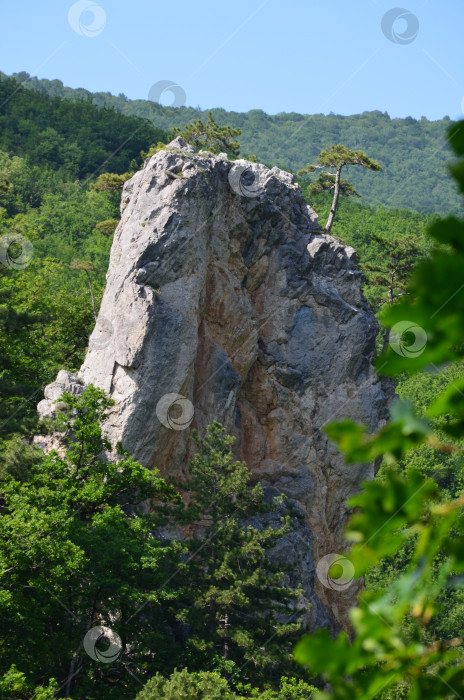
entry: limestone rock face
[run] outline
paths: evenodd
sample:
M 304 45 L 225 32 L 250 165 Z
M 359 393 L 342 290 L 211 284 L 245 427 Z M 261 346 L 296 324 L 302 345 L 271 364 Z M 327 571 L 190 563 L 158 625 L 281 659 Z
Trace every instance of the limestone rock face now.
M 343 529 L 347 521 L 346 499 L 358 489 L 360 481 L 374 476 L 374 465 L 347 465 L 321 429 L 329 421 L 350 417 L 375 429 L 386 416 L 388 396 L 372 367 L 378 326 L 364 299 L 354 250 L 321 233 L 314 211 L 306 205 L 300 189 L 289 173 L 244 161 L 229 162 L 225 155 L 198 154 L 179 138 L 150 159 L 124 186 L 121 207 L 123 216 L 114 236 L 104 298 L 79 378 L 102 388 L 116 401 L 105 429 L 113 443 L 120 440 L 126 450 L 148 467 L 157 466 L 165 476 L 182 477 L 190 454 L 189 431 L 195 426 L 201 433 L 215 418 L 237 437 L 236 452 L 267 490 L 287 494 L 305 514 L 306 525 L 279 553 L 295 563 L 295 572 L 313 603 L 312 624 L 345 625 L 347 609 L 355 600 L 356 584 L 341 592 L 325 587 L 314 574 L 317 562 L 328 553 L 344 551 Z

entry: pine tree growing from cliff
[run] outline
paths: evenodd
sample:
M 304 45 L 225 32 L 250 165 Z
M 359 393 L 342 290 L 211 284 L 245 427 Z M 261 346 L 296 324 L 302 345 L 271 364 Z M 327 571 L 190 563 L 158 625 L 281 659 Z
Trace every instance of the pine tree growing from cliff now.
M 316 164 L 309 164 L 303 169 L 299 171 L 297 175 L 304 175 L 321 170 L 318 180 L 308 186 L 309 193 L 314 195 L 327 191 L 333 192 L 332 204 L 327 222 L 324 231 L 330 233 L 333 223 L 340 195 L 351 196 L 360 196 L 354 187 L 348 181 L 341 178 L 342 169 L 346 166 L 355 165 L 371 170 L 378 171 L 382 169 L 378 163 L 370 158 L 362 151 L 352 151 L 340 144 L 321 151 L 317 157 Z M 328 171 L 322 168 L 331 168 Z
M 190 524 L 195 535 L 178 545 L 185 557 L 178 574 L 179 600 L 175 604 L 175 615 L 188 631 L 188 641 L 181 662 L 191 669 L 223 671 L 234 682 L 245 679 L 254 681 L 276 679 L 292 665 L 291 650 L 304 608 L 298 610 L 297 601 L 301 596 L 301 590 L 288 587 L 282 566 L 272 564 L 267 553 L 292 527 L 289 509 L 283 499 L 273 499 L 267 504 L 260 484 L 250 488 L 250 474 L 245 463 L 233 460 L 232 447 L 234 440 L 219 423 L 215 422 L 208 427 L 205 438 L 200 440 L 197 433 L 192 434 L 199 451 L 190 462 L 188 487 L 190 503 L 179 516 L 179 522 Z
M 173 133 L 180 136 L 197 150 L 203 149 L 211 152 L 217 154 L 221 152 L 225 152 L 231 157 L 238 157 L 240 150 L 240 143 L 234 138 L 242 133 L 240 128 L 233 128 L 229 125 L 223 126 L 219 126 L 215 121 L 210 110 L 206 123 L 199 119 L 190 123 L 182 130 L 177 127 L 173 129 Z

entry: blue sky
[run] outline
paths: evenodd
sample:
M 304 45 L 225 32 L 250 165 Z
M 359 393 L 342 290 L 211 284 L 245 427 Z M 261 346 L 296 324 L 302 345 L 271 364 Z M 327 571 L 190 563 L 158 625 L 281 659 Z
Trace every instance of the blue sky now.
M 66 85 L 146 99 L 152 85 L 166 79 L 183 87 L 187 105 L 242 111 L 259 108 L 271 114 L 283 112 L 352 114 L 375 109 L 388 112 L 391 117 L 422 116 L 433 119 L 462 116 L 464 109 L 464 2 L 460 0 L 406 0 L 399 6 L 390 0 L 236 0 L 232 3 L 208 0 L 166 2 L 157 0 L 80 0 L 78 5 L 68 0 L 29 1 L 15 0 L 2 5 L 2 40 L 0 48 L 0 69 L 7 74 L 24 70 L 41 78 L 59 78 Z M 172 92 L 165 92 L 159 100 L 167 105 L 173 101 Z

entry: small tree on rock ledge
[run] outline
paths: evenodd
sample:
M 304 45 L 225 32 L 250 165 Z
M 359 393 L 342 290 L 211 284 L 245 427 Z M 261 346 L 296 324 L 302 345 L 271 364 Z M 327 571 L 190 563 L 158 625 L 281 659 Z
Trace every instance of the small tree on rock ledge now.
M 346 180 L 341 179 L 341 172 L 344 166 L 351 165 L 358 165 L 364 168 L 377 171 L 382 169 L 378 163 L 370 158 L 362 151 L 352 151 L 340 144 L 323 150 L 318 154 L 316 164 L 309 164 L 303 169 L 299 171 L 297 175 L 303 175 L 321 170 L 318 179 L 308 187 L 309 194 L 317 194 L 326 191 L 333 191 L 332 205 L 324 231 L 329 234 L 333 223 L 340 194 L 347 196 L 360 196 L 352 185 Z M 331 167 L 330 171 L 321 168 Z
M 230 158 L 234 158 L 238 157 L 240 150 L 240 143 L 234 138 L 242 133 L 240 128 L 233 128 L 229 125 L 223 126 L 219 126 L 215 121 L 211 111 L 209 111 L 206 123 L 199 119 L 190 123 L 182 130 L 176 127 L 172 130 L 175 136 L 180 136 L 197 150 L 205 149 L 215 154 L 222 152 L 226 152 Z

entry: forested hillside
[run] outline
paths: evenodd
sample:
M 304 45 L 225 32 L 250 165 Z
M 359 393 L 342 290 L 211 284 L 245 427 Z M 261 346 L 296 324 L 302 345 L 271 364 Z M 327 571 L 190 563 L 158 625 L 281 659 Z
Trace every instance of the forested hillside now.
M 447 176 L 447 166 L 451 155 L 444 135 L 451 122 L 448 117 L 432 122 L 424 118 L 417 120 L 412 118 L 392 119 L 386 114 L 376 111 L 352 116 L 288 114 L 268 115 L 257 109 L 246 113 L 228 112 L 222 109 L 212 109 L 213 114 L 218 123 L 241 128 L 241 155 L 255 155 L 260 162 L 279 166 L 294 173 L 315 157 L 320 150 L 333 144 L 341 143 L 352 149 L 362 149 L 382 165 L 383 170 L 374 177 L 363 171 L 353 173 L 352 180 L 366 203 L 395 208 L 407 208 L 419 211 L 444 213 L 460 210 L 461 205 L 454 182 Z M 32 78 L 26 73 L 19 73 L 15 76 L 29 88 L 41 91 L 53 96 L 62 96 L 76 100 L 91 99 L 98 106 L 111 106 L 125 114 L 149 119 L 156 127 L 167 130 L 183 126 L 194 119 L 205 117 L 201 111 L 188 107 L 164 107 L 148 100 L 128 100 L 124 95 L 114 96 L 109 93 L 91 93 L 84 89 L 65 88 L 61 81 Z

